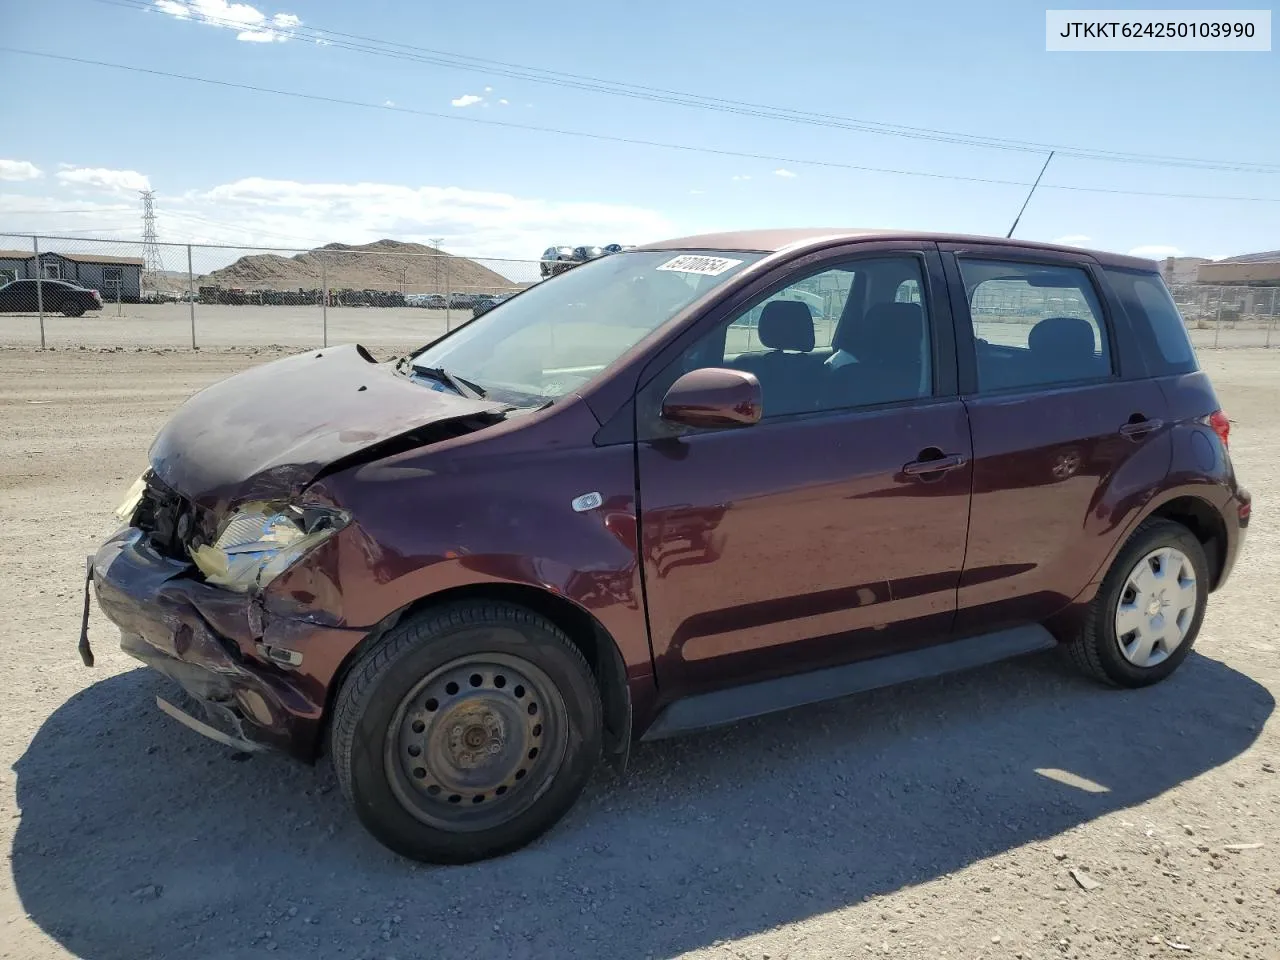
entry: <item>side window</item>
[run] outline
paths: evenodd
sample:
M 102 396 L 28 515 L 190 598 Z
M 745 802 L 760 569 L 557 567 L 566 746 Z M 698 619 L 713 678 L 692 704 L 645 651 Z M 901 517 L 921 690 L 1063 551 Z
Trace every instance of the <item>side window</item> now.
M 806 306 L 813 325 L 814 343 L 813 350 L 820 353 L 831 349 L 835 328 L 842 314 L 853 283 L 854 275 L 853 269 L 842 267 L 825 271 L 796 282 L 769 296 L 735 319 L 728 327 L 724 358 L 729 361 L 744 355 L 766 351 L 770 348 L 760 340 L 760 322 L 767 310 L 773 316 L 788 311 L 799 318 L 801 312 L 796 308 L 770 307 L 776 303 L 799 303 Z
M 1099 300 L 1086 271 L 1076 267 L 959 258 L 973 324 L 979 391 L 990 391 L 1104 379 L 1111 375 L 1113 370 L 1109 340 Z
M 923 296 L 923 263 L 913 255 L 857 260 L 804 276 L 761 299 L 708 333 L 682 355 L 654 384 L 668 386 L 681 374 L 700 367 L 725 366 L 753 373 L 761 383 L 765 419 L 807 412 L 855 408 L 907 401 L 931 395 L 933 385 L 928 311 Z
M 1147 366 L 1156 376 L 1186 373 L 1196 370 L 1198 366 L 1185 323 L 1164 281 L 1158 274 L 1110 267 L 1106 272 L 1108 278 L 1145 349 Z

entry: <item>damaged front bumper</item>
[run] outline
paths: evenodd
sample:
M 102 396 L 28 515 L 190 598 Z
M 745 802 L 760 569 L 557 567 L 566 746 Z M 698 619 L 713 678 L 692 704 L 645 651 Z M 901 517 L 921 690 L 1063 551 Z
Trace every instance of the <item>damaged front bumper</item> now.
M 171 678 L 189 695 L 222 742 L 272 746 L 308 762 L 317 756 L 328 687 L 340 665 L 366 632 L 268 614 L 258 597 L 235 593 L 193 578 L 193 565 L 158 554 L 138 528 L 123 528 L 107 541 L 91 560 L 91 576 L 100 609 L 121 629 L 123 650 Z M 198 721 L 186 724 L 207 734 Z M 82 656 L 89 651 L 82 639 Z

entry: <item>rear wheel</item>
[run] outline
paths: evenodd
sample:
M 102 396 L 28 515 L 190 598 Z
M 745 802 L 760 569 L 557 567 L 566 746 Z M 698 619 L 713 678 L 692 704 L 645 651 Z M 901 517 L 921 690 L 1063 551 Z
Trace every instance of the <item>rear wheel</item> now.
M 1138 687 L 1156 683 L 1170 675 L 1189 654 L 1202 623 L 1209 585 L 1208 567 L 1203 548 L 1195 536 L 1180 524 L 1155 518 L 1142 524 L 1118 555 L 1096 595 L 1080 637 L 1068 646 L 1075 662 L 1086 673 L 1102 681 L 1124 687 Z
M 526 845 L 554 825 L 575 802 L 600 755 L 602 715 L 599 696 L 590 669 L 581 653 L 557 627 L 523 608 L 501 603 L 467 602 L 430 610 L 399 625 L 361 654 L 337 695 L 331 734 L 332 759 L 341 785 L 365 827 L 389 848 L 410 858 L 439 863 L 462 863 L 500 855 Z
M 73 301 L 67 301 L 62 304 L 61 311 L 65 317 L 81 317 L 85 312 L 85 307 L 80 303 Z

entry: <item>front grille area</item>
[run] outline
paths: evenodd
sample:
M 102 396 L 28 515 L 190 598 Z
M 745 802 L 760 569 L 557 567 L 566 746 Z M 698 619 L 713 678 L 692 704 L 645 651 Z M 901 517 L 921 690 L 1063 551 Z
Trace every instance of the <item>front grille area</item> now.
M 134 513 L 132 524 L 146 533 L 153 548 L 163 555 L 177 560 L 190 561 L 189 550 L 213 540 L 214 519 L 210 512 L 199 507 L 163 484 L 150 472 L 146 478 L 146 489 Z

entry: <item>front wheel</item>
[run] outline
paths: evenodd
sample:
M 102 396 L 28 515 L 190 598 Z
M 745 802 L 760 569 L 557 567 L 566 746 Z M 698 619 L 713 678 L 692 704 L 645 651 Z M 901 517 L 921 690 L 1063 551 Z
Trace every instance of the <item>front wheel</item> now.
M 1202 545 L 1186 527 L 1161 518 L 1145 521 L 1126 544 L 1107 573 L 1091 607 L 1080 637 L 1068 646 L 1075 663 L 1087 674 L 1112 685 L 1132 688 L 1150 685 L 1168 677 L 1190 653 L 1203 619 L 1209 586 L 1208 566 Z
M 554 825 L 576 801 L 600 755 L 602 711 L 593 675 L 580 650 L 553 624 L 523 608 L 501 603 L 463 602 L 429 610 L 398 625 L 361 654 L 337 694 L 331 733 L 332 760 L 341 786 L 366 828 L 386 846 L 407 857 L 434 863 L 465 863 L 500 855 L 525 846 Z

